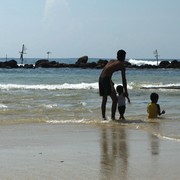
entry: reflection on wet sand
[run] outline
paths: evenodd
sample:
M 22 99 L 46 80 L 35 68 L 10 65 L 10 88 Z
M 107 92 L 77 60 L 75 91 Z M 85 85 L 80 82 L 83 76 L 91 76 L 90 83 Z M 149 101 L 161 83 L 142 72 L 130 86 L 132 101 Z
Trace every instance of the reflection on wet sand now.
M 158 137 L 152 134 L 150 136 L 151 150 L 152 155 L 158 155 L 159 153 L 159 144 Z
M 103 127 L 101 133 L 101 151 L 100 149 L 101 155 L 101 165 L 100 163 L 101 172 L 100 172 L 102 180 L 107 179 L 121 179 L 125 180 L 133 177 L 133 173 L 138 169 L 138 162 L 136 163 L 131 159 L 136 157 L 138 157 L 147 164 L 152 167 L 152 172 L 156 172 L 157 168 L 158 157 L 159 153 L 159 139 L 153 132 L 159 131 L 159 123 L 153 123 L 148 125 L 148 129 L 153 133 L 146 133 L 150 137 L 146 139 L 146 136 L 137 136 L 133 133 L 137 133 L 135 131 L 133 132 L 129 129 L 119 125 L 110 127 Z M 146 156 L 142 157 L 140 152 L 145 152 Z M 147 126 L 142 126 L 146 128 Z M 148 155 L 150 151 L 150 156 Z
M 126 129 L 122 128 L 117 128 L 113 127 L 115 128 L 104 128 L 102 129 L 101 140 L 101 178 L 104 179 L 115 179 L 118 177 L 120 177 L 124 179 L 127 179 L 128 156 L 128 147 L 126 137 Z
M 157 136 L 153 134 L 149 134 L 149 138 L 151 147 L 151 151 L 152 155 L 158 155 L 159 153 L 159 140 Z M 158 122 L 154 124 L 152 122 L 150 127 L 152 128 L 152 132 L 153 131 L 159 132 L 160 125 Z

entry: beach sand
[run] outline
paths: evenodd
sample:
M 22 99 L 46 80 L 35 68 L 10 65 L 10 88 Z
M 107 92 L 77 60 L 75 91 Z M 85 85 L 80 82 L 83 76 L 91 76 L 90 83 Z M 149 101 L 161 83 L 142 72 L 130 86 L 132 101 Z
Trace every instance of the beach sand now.
M 131 180 L 143 180 L 147 179 L 164 180 L 180 179 L 180 173 L 179 169 L 180 161 L 180 143 L 175 141 L 160 139 L 142 130 L 129 128 L 114 124 L 107 124 L 109 123 L 101 125 L 95 124 L 28 124 L 0 126 L 0 179 L 16 179 L 20 180 L 33 179 L 43 179 L 82 180 L 86 179 L 91 180 L 109 180 L 114 179 Z

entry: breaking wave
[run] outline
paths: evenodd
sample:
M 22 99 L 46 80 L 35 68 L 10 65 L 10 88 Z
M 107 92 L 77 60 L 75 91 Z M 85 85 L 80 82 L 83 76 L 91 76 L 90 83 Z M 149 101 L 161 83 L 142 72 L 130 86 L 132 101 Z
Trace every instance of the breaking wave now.
M 83 83 L 73 84 L 66 83 L 58 85 L 57 84 L 51 85 L 43 84 L 33 85 L 17 84 L 0 84 L 0 89 L 3 90 L 81 90 L 85 89 L 83 90 L 96 89 L 97 91 L 98 87 L 99 89 L 98 82 L 94 83 L 87 83 L 81 82 Z M 128 85 L 128 89 L 132 89 L 132 86 L 130 85 Z M 116 84 L 115 87 L 117 86 Z
M 179 83 L 177 84 L 165 84 L 161 85 L 163 84 L 155 85 L 150 84 L 152 85 L 142 85 L 141 89 L 175 89 L 179 90 L 180 88 L 180 84 Z
M 153 60 L 139 60 L 133 59 L 129 59 L 129 61 L 127 61 L 133 65 L 135 65 L 139 66 L 147 64 L 148 65 L 157 65 L 157 61 Z M 158 65 L 160 62 L 162 61 L 158 61 Z
M 65 84 L 55 85 L 48 85 L 44 84 L 32 85 L 16 84 L 0 84 L 0 89 L 3 90 L 11 90 L 15 89 L 14 90 L 18 89 L 27 90 L 57 90 L 68 89 L 66 90 L 71 89 L 98 89 L 98 83 L 85 83 L 73 84 L 63 83 Z

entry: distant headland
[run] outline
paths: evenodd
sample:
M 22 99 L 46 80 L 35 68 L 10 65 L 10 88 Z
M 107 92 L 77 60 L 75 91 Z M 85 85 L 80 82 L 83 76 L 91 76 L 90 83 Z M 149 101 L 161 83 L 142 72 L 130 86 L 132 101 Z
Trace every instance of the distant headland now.
M 32 64 L 30 64 L 18 65 L 16 60 L 13 59 L 8 61 L 2 62 L 0 62 L 0 68 L 28 68 L 26 69 L 33 68 L 83 68 L 98 69 L 102 69 L 108 62 L 108 60 L 100 59 L 96 62 L 88 62 L 88 56 L 83 56 L 79 58 L 78 58 L 76 62 L 74 64 L 70 64 L 62 63 L 55 61 L 51 61 L 47 59 L 41 59 L 36 61 L 34 65 Z M 125 62 L 127 68 L 147 69 L 164 68 L 175 68 L 180 69 L 180 61 L 176 60 L 172 60 L 171 62 L 167 61 L 162 61 L 158 64 L 160 65 L 152 65 L 146 64 L 138 66 L 139 65 L 134 65 L 127 61 Z

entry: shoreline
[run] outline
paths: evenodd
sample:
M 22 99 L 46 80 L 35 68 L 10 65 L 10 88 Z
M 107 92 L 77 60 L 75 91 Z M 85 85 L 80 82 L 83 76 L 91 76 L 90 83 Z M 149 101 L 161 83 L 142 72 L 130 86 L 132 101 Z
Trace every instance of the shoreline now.
M 93 179 L 91 180 L 98 179 L 104 180 L 109 179 L 126 179 L 130 180 L 143 179 L 179 179 L 180 175 L 179 169 L 180 153 L 180 143 L 168 140 L 160 139 L 153 135 L 142 130 L 129 128 L 115 124 L 104 124 L 100 125 L 84 124 L 52 124 L 40 123 L 38 124 L 25 124 L 0 126 L 0 158 L 1 162 L 0 169 L 0 178 L 3 179 Z

